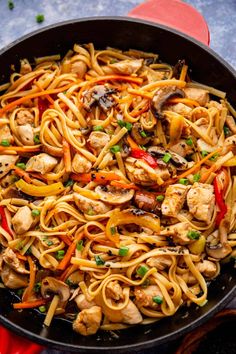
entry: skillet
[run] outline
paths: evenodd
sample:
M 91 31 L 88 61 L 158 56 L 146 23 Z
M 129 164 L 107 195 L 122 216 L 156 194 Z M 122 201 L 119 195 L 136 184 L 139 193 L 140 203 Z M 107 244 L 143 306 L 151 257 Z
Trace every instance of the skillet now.
M 11 63 L 17 66 L 19 59 L 27 57 L 31 60 L 35 57 L 59 53 L 64 54 L 76 43 L 84 43 L 93 42 L 96 48 L 103 48 L 110 46 L 125 49 L 133 48 L 160 54 L 162 60 L 173 65 L 180 59 L 185 59 L 191 70 L 192 79 L 227 92 L 227 97 L 232 104 L 236 106 L 236 72 L 222 59 L 209 48 L 197 41 L 179 32 L 164 26 L 150 23 L 145 21 L 118 17 L 104 17 L 102 18 L 90 18 L 65 22 L 50 26 L 25 36 L 0 51 L 0 82 L 6 82 L 9 76 Z M 11 304 L 15 301 L 14 295 L 7 289 L 0 289 L 0 322 L 9 329 L 22 336 L 48 347 L 63 350 L 91 353 L 107 352 L 126 353 L 136 350 L 143 350 L 173 340 L 198 326 L 226 305 L 235 294 L 236 286 L 235 270 L 231 264 L 223 268 L 218 278 L 209 285 L 208 303 L 202 308 L 194 305 L 187 309 L 183 307 L 173 316 L 151 325 L 133 327 L 129 329 L 113 333 L 99 332 L 95 335 L 90 337 L 82 337 L 72 331 L 71 322 L 59 318 L 55 319 L 49 329 L 42 328 L 43 316 L 35 310 L 28 310 L 21 312 L 13 311 Z

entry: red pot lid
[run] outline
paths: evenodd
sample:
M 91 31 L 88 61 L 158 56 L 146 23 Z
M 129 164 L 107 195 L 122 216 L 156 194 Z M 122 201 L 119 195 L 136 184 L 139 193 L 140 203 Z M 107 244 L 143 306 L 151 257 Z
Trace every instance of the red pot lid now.
M 178 0 L 148 0 L 135 8 L 129 12 L 128 16 L 136 18 L 139 18 L 159 23 L 178 30 L 190 36 L 207 45 L 209 45 L 210 40 L 210 36 L 208 26 L 204 18 L 195 8 L 188 4 L 182 1 Z

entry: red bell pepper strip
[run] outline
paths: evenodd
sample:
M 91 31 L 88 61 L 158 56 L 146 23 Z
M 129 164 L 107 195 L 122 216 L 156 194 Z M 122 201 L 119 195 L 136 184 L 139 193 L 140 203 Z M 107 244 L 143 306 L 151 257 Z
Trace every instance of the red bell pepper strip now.
M 227 206 L 224 201 L 223 196 L 223 191 L 221 191 L 218 184 L 217 177 L 215 177 L 213 182 L 215 194 L 216 202 L 220 210 L 217 214 L 216 219 L 216 225 L 219 226 L 222 220 L 227 212 Z
M 38 100 L 39 117 L 40 118 L 41 118 L 45 110 L 46 111 L 49 107 L 49 102 L 45 99 L 41 99 L 43 98 L 39 97 Z
M 158 165 L 155 159 L 147 152 L 141 149 L 132 149 L 131 152 L 131 156 L 138 159 L 143 159 L 147 164 L 153 168 L 157 168 L 158 166 Z
M 1 222 L 1 227 L 8 233 L 12 236 L 13 234 L 11 230 L 8 225 L 7 218 L 5 212 L 5 210 L 3 206 L 0 206 L 0 210 Z

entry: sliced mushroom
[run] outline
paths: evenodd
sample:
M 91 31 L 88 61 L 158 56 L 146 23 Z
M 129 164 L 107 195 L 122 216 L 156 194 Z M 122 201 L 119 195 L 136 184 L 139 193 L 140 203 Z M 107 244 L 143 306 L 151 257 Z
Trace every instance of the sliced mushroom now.
M 115 101 L 111 95 L 115 93 L 117 91 L 116 90 L 105 85 L 96 85 L 91 89 L 85 92 L 83 96 L 83 100 L 84 106 L 89 112 L 91 108 L 91 107 L 97 103 L 103 110 L 103 111 L 107 112 L 111 107 L 115 105 Z
M 156 201 L 156 197 L 153 193 L 145 191 L 136 191 L 134 198 L 134 202 L 136 206 L 140 209 L 157 214 L 160 214 L 161 208 L 161 202 Z
M 222 220 L 219 226 L 219 241 L 221 241 L 217 244 L 212 245 L 211 243 L 207 243 L 206 250 L 207 254 L 211 257 L 215 259 L 222 259 L 224 258 L 232 252 L 232 249 L 228 242 L 228 233 L 230 225 L 228 218 L 226 216 L 226 218 Z
M 122 204 L 130 200 L 131 200 L 134 195 L 134 191 L 135 190 L 118 188 L 110 186 L 98 186 L 95 188 L 95 192 L 100 195 L 100 200 L 110 204 L 115 205 Z
M 150 107 L 153 114 L 157 119 L 163 119 L 162 108 L 166 101 L 172 97 L 185 97 L 185 95 L 184 91 L 180 89 L 175 86 L 167 86 L 157 90 L 154 95 L 151 102 L 151 107 Z
M 162 159 L 166 153 L 169 153 L 171 156 L 171 158 L 169 162 L 170 163 L 178 170 L 184 170 L 188 168 L 188 162 L 186 159 L 179 155 L 171 151 L 165 149 L 161 147 L 155 146 L 151 146 L 153 147 L 148 148 L 148 152 L 154 157 L 158 159 Z
M 25 287 L 28 285 L 28 277 L 25 275 L 24 275 L 17 273 L 6 264 L 4 264 L 0 273 L 0 274 L 2 281 L 7 288 L 13 289 L 17 289 Z
M 143 131 L 145 133 L 143 130 L 142 125 L 139 123 L 134 123 L 132 128 L 131 135 L 134 139 L 139 145 L 144 145 L 148 143 L 151 139 L 151 137 L 149 136 L 144 137 L 141 135 Z
M 70 290 L 68 285 L 61 281 L 53 277 L 47 277 L 42 280 L 41 291 L 43 298 L 46 298 L 50 296 L 50 294 L 58 294 L 62 303 L 68 300 L 70 296 Z

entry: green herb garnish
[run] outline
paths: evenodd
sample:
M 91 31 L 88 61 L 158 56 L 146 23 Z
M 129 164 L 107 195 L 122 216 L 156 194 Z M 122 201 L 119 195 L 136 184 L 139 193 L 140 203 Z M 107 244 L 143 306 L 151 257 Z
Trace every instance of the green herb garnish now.
M 45 19 L 43 14 L 37 14 L 35 18 L 36 18 L 37 23 L 42 23 L 44 20 Z
M 121 246 L 119 250 L 119 256 L 126 256 L 128 254 L 129 250 L 129 248 L 125 246 Z
M 98 265 L 104 265 L 105 263 L 105 262 L 99 255 L 95 255 L 95 259 L 96 265 L 100 266 Z
M 17 163 L 16 166 L 21 169 L 24 170 L 26 169 L 26 164 L 24 163 Z
M 53 241 L 49 240 L 47 242 L 46 240 L 46 244 L 49 246 L 52 246 L 54 244 Z
M 168 163 L 172 157 L 173 156 L 169 153 L 166 153 L 162 159 L 165 163 Z
M 163 302 L 163 298 L 161 296 L 157 295 L 158 296 L 155 296 L 152 298 L 153 302 L 157 303 L 158 304 L 162 304 Z
M 193 145 L 193 141 L 192 138 L 188 138 L 186 141 L 186 143 L 188 146 L 192 146 Z
M 78 251 L 82 251 L 83 249 L 83 240 L 79 240 L 81 241 L 77 242 L 76 248 Z
M 140 133 L 141 137 L 146 138 L 147 136 L 146 132 L 144 131 L 140 131 Z
M 39 144 L 40 142 L 40 138 L 39 134 L 38 134 L 34 136 L 34 140 L 33 138 L 35 144 Z
M 115 153 L 120 152 L 121 149 L 119 145 L 115 145 L 111 147 L 110 150 L 111 152 L 115 154 Z
M 103 126 L 98 125 L 93 127 L 93 131 L 103 131 L 103 129 L 104 131 Z
M 66 182 L 65 187 L 68 187 L 73 186 L 74 182 L 72 179 L 70 179 Z
M 116 233 L 116 227 L 110 227 L 110 231 L 112 235 L 115 235 Z
M 56 258 L 59 260 L 62 260 L 64 258 L 65 252 L 64 250 L 58 250 L 56 254 Z
M 45 306 L 41 306 L 38 308 L 41 313 L 45 313 L 46 311 L 46 307 Z
M 209 160 L 214 161 L 216 161 L 219 156 L 219 154 L 218 153 L 214 154 L 210 159 L 209 157 Z
M 140 266 L 137 270 L 136 273 L 140 276 L 142 277 L 148 272 L 149 268 L 147 266 L 143 265 L 144 266 Z
M 126 122 L 122 120 L 118 119 L 120 120 L 117 120 L 117 122 L 120 127 L 124 127 L 129 131 L 133 130 L 132 129 L 132 124 L 130 122 Z
M 10 142 L 6 139 L 4 139 L 1 141 L 1 145 L 6 147 L 10 146 Z
M 201 151 L 201 153 L 202 157 L 206 157 L 209 153 L 208 151 L 205 150 Z
M 226 136 L 230 134 L 230 129 L 226 126 L 223 127 L 224 133 Z
M 194 230 L 190 230 L 189 232 L 188 230 L 187 236 L 189 239 L 194 240 L 198 240 L 200 238 L 200 234 L 199 232 Z
M 188 185 L 189 181 L 187 178 L 181 178 L 181 180 L 180 178 L 178 182 L 183 185 Z
M 36 217 L 40 215 L 40 210 L 34 209 L 31 211 L 32 216 L 35 217 Z
M 156 200 L 160 202 L 162 202 L 164 199 L 164 195 L 158 195 L 157 197 L 156 195 Z
M 37 294 L 40 290 L 41 288 L 41 282 L 37 282 L 34 286 L 34 290 Z
M 201 177 L 200 173 L 195 174 L 193 176 L 193 180 L 194 182 L 198 182 L 201 178 Z

